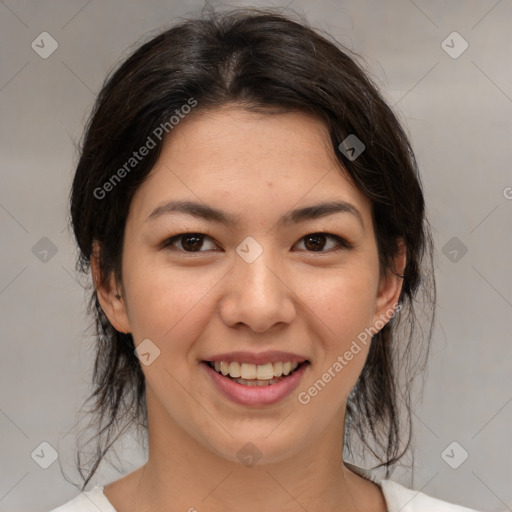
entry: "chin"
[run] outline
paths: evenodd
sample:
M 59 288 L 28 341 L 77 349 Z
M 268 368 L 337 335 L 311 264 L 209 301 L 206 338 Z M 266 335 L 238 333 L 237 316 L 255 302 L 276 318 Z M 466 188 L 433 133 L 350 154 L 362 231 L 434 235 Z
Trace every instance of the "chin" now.
M 237 436 L 221 446 L 217 443 L 208 447 L 214 454 L 228 461 L 243 465 L 249 468 L 257 466 L 280 463 L 288 459 L 300 451 L 300 441 L 289 437 L 278 436 L 277 433 L 268 435 L 273 429 L 267 429 L 264 435 L 252 435 Z

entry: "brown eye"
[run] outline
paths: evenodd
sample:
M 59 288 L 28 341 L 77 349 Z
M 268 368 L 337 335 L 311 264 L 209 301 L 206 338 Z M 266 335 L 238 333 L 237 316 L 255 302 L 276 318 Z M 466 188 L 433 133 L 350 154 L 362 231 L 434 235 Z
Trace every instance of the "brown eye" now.
M 319 251 L 323 249 L 326 243 L 326 236 L 323 234 L 313 234 L 305 237 L 305 246 L 308 250 Z
M 203 243 L 203 237 L 200 235 L 193 234 L 182 237 L 182 246 L 185 250 L 190 251 L 194 251 L 199 250 Z
M 325 233 L 313 233 L 305 236 L 301 239 L 301 243 L 303 241 L 305 249 L 310 252 L 328 252 L 323 249 L 328 245 L 328 239 L 333 240 L 337 243 L 334 244 L 334 250 L 339 250 L 340 246 L 346 249 L 350 248 L 350 244 L 340 237 L 339 236 Z M 328 250 L 333 248 L 332 243 L 330 248 L 329 246 Z M 338 249 L 335 249 L 336 245 L 338 245 Z
M 163 247 L 166 248 L 172 248 L 186 252 L 205 252 L 204 250 L 200 250 L 204 243 L 206 239 L 211 240 L 209 236 L 199 233 L 184 233 L 179 235 L 175 236 L 164 242 Z

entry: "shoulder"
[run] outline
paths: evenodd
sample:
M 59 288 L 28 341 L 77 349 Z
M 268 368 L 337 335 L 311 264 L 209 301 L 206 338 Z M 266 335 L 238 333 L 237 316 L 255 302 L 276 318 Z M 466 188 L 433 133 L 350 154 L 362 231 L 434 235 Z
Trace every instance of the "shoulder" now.
M 390 512 L 479 512 L 474 509 L 467 508 L 437 499 L 415 490 L 409 489 L 398 483 L 390 480 L 382 480 L 380 484 Z
M 116 511 L 103 493 L 103 487 L 95 486 L 92 490 L 83 492 L 81 493 L 70 501 L 50 511 L 51 512 L 116 512 Z
M 361 476 L 370 480 L 380 486 L 388 508 L 388 512 L 479 512 L 479 511 L 450 503 L 431 497 L 421 492 L 410 489 L 398 483 L 388 479 L 381 479 L 374 475 L 370 470 L 364 469 L 349 463 L 345 461 L 345 465 L 352 471 Z

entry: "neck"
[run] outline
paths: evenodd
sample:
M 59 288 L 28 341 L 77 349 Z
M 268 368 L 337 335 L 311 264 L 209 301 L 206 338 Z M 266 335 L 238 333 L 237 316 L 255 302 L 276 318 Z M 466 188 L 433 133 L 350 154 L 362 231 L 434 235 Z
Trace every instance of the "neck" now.
M 127 505 L 120 506 L 115 503 L 115 492 L 106 495 L 120 512 L 133 510 L 172 511 L 198 511 L 207 510 L 212 512 L 241 509 L 245 512 L 267 511 L 272 512 L 324 511 L 386 510 L 380 489 L 374 484 L 349 471 L 343 464 L 342 455 L 344 418 L 331 424 L 319 440 L 305 443 L 306 447 L 275 463 L 250 466 L 228 460 L 216 453 L 214 449 L 208 449 L 175 425 L 171 429 L 157 428 L 153 432 L 149 421 L 150 437 L 149 456 L 146 464 L 130 475 L 124 493 Z

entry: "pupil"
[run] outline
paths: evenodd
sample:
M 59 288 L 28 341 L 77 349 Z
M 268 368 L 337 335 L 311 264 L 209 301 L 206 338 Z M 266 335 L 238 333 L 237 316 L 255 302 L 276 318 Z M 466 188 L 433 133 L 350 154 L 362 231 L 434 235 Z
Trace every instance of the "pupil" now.
M 305 244 L 306 248 L 311 249 L 315 251 L 320 250 L 324 247 L 325 243 L 325 235 L 321 234 L 317 234 L 313 235 L 309 235 L 307 236 Z M 310 241 L 313 240 L 313 243 L 311 244 L 310 245 L 308 241 Z
M 194 235 L 190 235 L 183 237 L 182 244 L 183 248 L 188 250 L 192 250 L 192 251 L 200 248 L 202 243 L 201 235 L 197 235 L 193 234 Z M 194 242 L 190 243 L 187 242 L 191 240 Z

